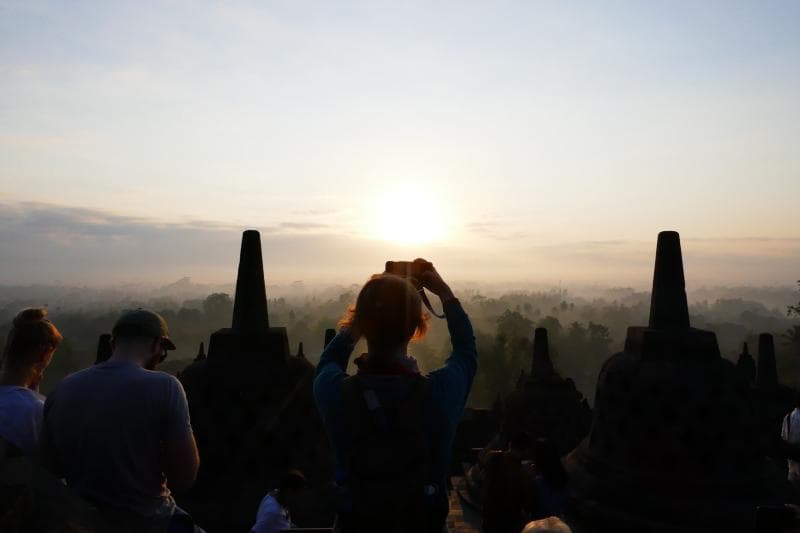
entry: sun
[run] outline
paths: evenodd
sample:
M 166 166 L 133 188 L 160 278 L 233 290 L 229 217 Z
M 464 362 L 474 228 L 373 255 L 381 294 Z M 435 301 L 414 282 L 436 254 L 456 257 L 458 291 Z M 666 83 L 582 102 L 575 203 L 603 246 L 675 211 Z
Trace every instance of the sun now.
M 415 245 L 439 242 L 447 238 L 450 215 L 447 205 L 439 199 L 437 193 L 423 192 L 409 188 L 396 188 L 380 192 L 372 203 L 372 211 L 370 232 L 374 238 L 402 245 Z

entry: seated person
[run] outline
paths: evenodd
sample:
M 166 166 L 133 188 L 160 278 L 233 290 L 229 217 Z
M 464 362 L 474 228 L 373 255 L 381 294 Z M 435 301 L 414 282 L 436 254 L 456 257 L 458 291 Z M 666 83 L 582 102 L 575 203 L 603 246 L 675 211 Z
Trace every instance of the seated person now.
M 549 439 L 541 438 L 536 440 L 534 447 L 535 470 L 536 506 L 533 518 L 544 518 L 554 516 L 563 516 L 566 507 L 568 496 L 568 477 L 554 444 Z
M 483 531 L 487 533 L 518 533 L 525 524 L 533 505 L 533 480 L 524 463 L 531 451 L 532 440 L 526 432 L 519 432 L 511 438 L 507 451 L 496 451 L 491 453 L 486 460 L 485 493 L 483 512 Z
M 343 532 L 370 531 L 425 533 L 431 531 L 441 533 L 449 510 L 445 486 L 453 439 L 477 368 L 477 354 L 471 324 L 460 303 L 430 263 L 418 260 L 425 268 L 418 281 L 441 299 L 449 330 L 453 349 L 443 367 L 425 376 L 421 375 L 413 358 L 408 355 L 408 342 L 422 337 L 428 327 L 420 295 L 408 279 L 390 274 L 375 275 L 362 288 L 355 303 L 342 320 L 340 333 L 325 347 L 318 366 L 314 386 L 314 395 L 336 453 L 339 495 L 338 522 Z M 367 353 L 360 358 L 356 376 L 347 376 L 346 369 L 356 341 L 362 336 L 367 340 Z
M 174 345 L 169 338 L 167 325 L 162 317 L 150 311 L 140 309 L 123 314 L 112 330 L 112 356 L 109 360 L 66 377 L 48 398 L 45 404 L 41 446 L 43 463 L 97 508 L 116 531 L 138 531 L 193 530 L 187 515 L 176 506 L 171 491 L 187 490 L 194 482 L 199 464 L 198 452 L 190 423 L 187 402 L 183 388 L 176 378 L 166 373 L 150 370 Z M 177 527 L 188 523 L 184 529 Z
M 298 470 L 289 470 L 281 479 L 278 489 L 270 492 L 263 498 L 258 508 L 256 522 L 251 529 L 251 533 L 279 533 L 284 530 L 296 527 L 291 520 L 290 510 L 293 506 L 299 493 L 307 487 L 306 477 Z
M 37 390 L 58 346 L 63 337 L 53 323 L 46 319 L 47 311 L 43 308 L 25 309 L 15 317 L 6 342 L 0 372 L 0 437 L 30 457 L 37 453 L 44 403 L 44 398 Z

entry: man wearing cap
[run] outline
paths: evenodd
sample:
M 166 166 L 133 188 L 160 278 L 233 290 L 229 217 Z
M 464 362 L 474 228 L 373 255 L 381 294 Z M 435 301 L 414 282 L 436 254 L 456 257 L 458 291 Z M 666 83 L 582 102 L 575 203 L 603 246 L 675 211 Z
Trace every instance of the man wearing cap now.
M 186 521 L 187 515 L 176 507 L 171 491 L 187 490 L 194 482 L 199 464 L 197 449 L 190 423 L 186 397 L 180 382 L 169 374 L 152 370 L 176 345 L 170 340 L 166 321 L 159 315 L 144 308 L 124 313 L 112 329 L 112 355 L 110 360 L 67 376 L 49 396 L 45 404 L 41 446 L 42 462 L 95 507 L 116 531 L 150 531 L 181 530 L 175 526 Z

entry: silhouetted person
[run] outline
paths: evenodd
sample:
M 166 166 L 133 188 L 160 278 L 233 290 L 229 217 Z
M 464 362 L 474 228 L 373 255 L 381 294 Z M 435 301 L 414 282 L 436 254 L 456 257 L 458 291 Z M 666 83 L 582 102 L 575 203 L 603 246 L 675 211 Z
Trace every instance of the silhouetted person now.
M 440 298 L 447 319 L 453 350 L 443 367 L 425 376 L 421 375 L 414 359 L 407 355 L 408 342 L 423 336 L 427 328 L 427 316 L 423 313 L 421 296 L 407 279 L 390 274 L 374 275 L 360 291 L 355 306 L 350 308 L 340 324 L 343 328 L 322 352 L 314 385 L 314 395 L 335 450 L 337 462 L 337 483 L 340 489 L 339 520 L 343 531 L 425 532 L 442 530 L 448 509 L 445 485 L 453 439 L 477 368 L 477 353 L 471 324 L 459 301 L 432 266 L 426 263 L 430 267 L 420 276 L 422 285 Z M 368 352 L 359 359 L 357 374 L 349 378 L 345 371 L 356 341 L 362 336 L 366 339 Z
M 14 319 L 12 327 L 8 335 L 0 369 L 0 437 L 30 457 L 36 454 L 39 440 L 45 398 L 38 392 L 38 388 L 58 346 L 63 338 L 59 331 L 46 317 L 47 313 L 44 308 L 34 308 L 21 311 Z
M 487 533 L 519 533 L 525 524 L 533 504 L 533 479 L 523 462 L 529 456 L 533 442 L 527 433 L 521 432 L 514 435 L 509 442 L 508 450 L 492 452 L 486 460 L 486 493 L 483 512 L 483 531 Z
M 283 530 L 295 527 L 291 519 L 291 510 L 294 506 L 297 497 L 307 486 L 306 478 L 299 470 L 290 470 L 281 477 L 279 488 L 269 493 L 262 499 L 257 512 L 256 523 L 251 529 L 251 533 L 279 533 Z
M 563 516 L 568 496 L 567 474 L 554 444 L 549 439 L 541 438 L 536 440 L 534 447 L 534 456 L 536 473 L 534 480 L 536 489 L 535 504 L 533 519 L 539 519 L 554 516 Z
M 785 416 L 782 423 L 781 438 L 789 445 L 793 447 L 800 445 L 800 394 L 798 394 L 795 400 L 795 406 L 793 410 Z M 794 459 L 787 459 L 788 473 L 788 479 L 796 489 L 800 490 L 800 462 Z
M 190 518 L 176 506 L 170 491 L 188 490 L 194 480 L 200 463 L 190 423 L 186 398 L 180 382 L 169 374 L 149 370 L 165 357 L 166 351 L 174 348 L 164 319 L 151 311 L 140 309 L 123 314 L 112 329 L 112 356 L 109 360 L 66 377 L 45 402 L 42 438 L 43 462 L 84 498 L 96 506 L 115 531 L 177 531 L 192 530 Z

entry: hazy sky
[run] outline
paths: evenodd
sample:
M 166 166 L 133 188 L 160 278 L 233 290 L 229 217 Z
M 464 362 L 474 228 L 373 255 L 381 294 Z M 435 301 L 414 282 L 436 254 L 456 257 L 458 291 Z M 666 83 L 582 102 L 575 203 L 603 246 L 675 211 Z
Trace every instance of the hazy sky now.
M 7 2 L 0 2 L 0 283 L 55 280 L 83 282 L 169 278 L 181 274 L 216 282 L 234 271 L 239 229 L 262 228 L 269 271 L 280 279 L 362 277 L 376 269 L 362 262 L 426 254 L 463 278 L 638 283 L 650 277 L 655 236 L 660 229 L 678 229 L 684 238 L 688 277 L 699 282 L 793 283 L 800 269 L 800 1 L 460 2 Z

